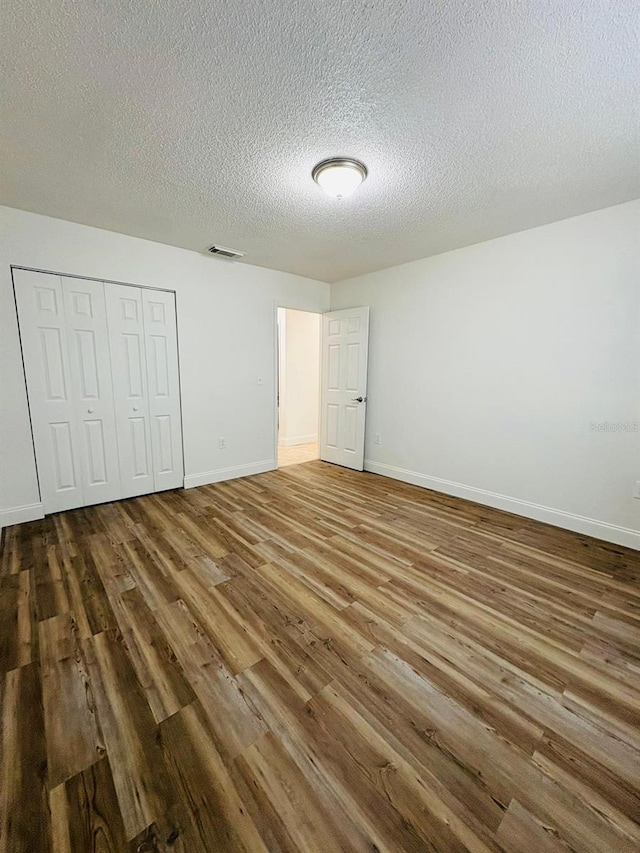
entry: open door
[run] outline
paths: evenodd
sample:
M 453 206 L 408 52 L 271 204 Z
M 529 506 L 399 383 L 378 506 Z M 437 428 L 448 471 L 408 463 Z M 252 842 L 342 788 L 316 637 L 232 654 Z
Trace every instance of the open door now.
M 363 470 L 366 409 L 369 312 L 369 307 L 357 307 L 323 314 L 322 347 L 322 368 L 320 456 L 322 460 L 358 470 Z

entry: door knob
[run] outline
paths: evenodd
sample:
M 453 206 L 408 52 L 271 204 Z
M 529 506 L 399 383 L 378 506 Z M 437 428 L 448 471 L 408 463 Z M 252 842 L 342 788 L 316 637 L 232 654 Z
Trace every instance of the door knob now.
M 90 414 L 94 413 L 94 408 L 89 408 L 88 407 L 87 412 Z
M 139 410 L 139 407 L 135 406 L 134 405 L 133 410 L 134 412 Z
M 358 402 L 360 403 L 366 401 L 366 397 L 360 396 L 359 396 L 355 398 L 352 398 L 352 402 Z

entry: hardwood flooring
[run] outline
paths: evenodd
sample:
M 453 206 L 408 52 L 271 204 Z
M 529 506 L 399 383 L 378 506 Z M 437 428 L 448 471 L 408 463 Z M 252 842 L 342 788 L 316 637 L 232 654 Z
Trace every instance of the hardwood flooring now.
M 640 553 L 379 477 L 314 462 L 250 478 L 73 511 L 4 530 L 0 562 L 1 759 L 0 770 L 0 850 L 6 853 L 289 851 L 509 851 L 513 853 L 629 853 L 640 850 Z

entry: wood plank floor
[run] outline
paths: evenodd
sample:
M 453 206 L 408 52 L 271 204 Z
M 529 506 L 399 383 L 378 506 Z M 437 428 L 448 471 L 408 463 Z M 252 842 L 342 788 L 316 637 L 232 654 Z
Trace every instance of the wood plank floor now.
M 640 554 L 494 510 L 378 477 L 314 462 L 251 478 L 73 511 L 4 530 L 0 562 L 0 644 L 1 680 L 0 851 L 14 853 L 285 851 L 471 851 L 635 853 L 640 849 Z

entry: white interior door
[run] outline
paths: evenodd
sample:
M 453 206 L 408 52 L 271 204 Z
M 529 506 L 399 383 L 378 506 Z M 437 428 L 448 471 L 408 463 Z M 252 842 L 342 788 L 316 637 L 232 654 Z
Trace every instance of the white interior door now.
M 123 497 L 132 497 L 154 491 L 146 360 L 144 318 L 141 288 L 132 286 L 104 283 L 111 354 L 115 413 L 119 450 L 119 463 Z
M 34 442 L 38 465 L 38 474 L 42 501 L 47 514 L 84 505 L 81 474 L 79 467 L 79 444 L 68 351 L 63 288 L 61 277 L 23 270 L 14 270 L 15 293 L 20 319 L 20 332 Z
M 322 460 L 363 471 L 366 410 L 369 313 L 368 306 L 327 313 L 323 315 L 322 356 L 321 427 L 320 456 Z
M 78 434 L 78 447 L 84 504 L 88 505 L 115 500 L 121 496 L 121 490 L 111 374 L 111 367 L 103 282 L 62 277 L 71 376 Z
M 143 289 L 142 296 L 145 335 L 153 472 L 156 491 L 181 487 L 184 480 L 182 448 L 181 414 L 176 319 L 175 294 L 171 292 Z

